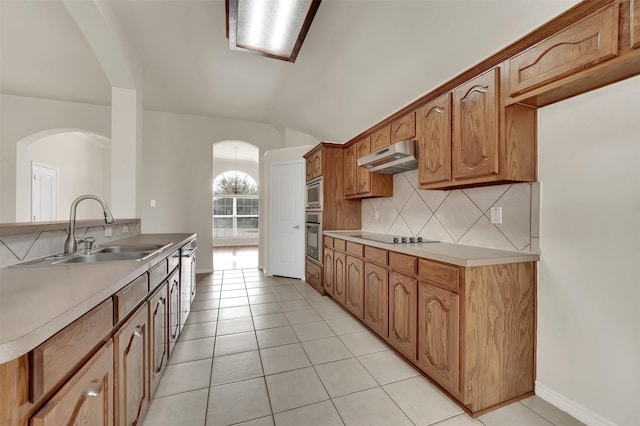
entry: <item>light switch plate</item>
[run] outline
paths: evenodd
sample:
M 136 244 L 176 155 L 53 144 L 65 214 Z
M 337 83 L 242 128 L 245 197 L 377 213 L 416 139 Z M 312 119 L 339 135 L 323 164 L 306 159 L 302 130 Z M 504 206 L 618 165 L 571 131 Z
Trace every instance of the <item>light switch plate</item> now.
M 490 216 L 492 225 L 493 224 L 502 224 L 502 208 L 500 207 L 492 207 L 490 211 Z
M 104 230 L 104 236 L 107 237 L 111 237 L 113 234 L 113 228 L 111 227 L 105 227 Z
M 155 207 L 156 205 L 156 200 L 150 200 L 150 205 L 151 207 Z
M 129 229 L 128 225 L 124 225 L 122 231 L 123 234 L 127 234 L 129 233 Z

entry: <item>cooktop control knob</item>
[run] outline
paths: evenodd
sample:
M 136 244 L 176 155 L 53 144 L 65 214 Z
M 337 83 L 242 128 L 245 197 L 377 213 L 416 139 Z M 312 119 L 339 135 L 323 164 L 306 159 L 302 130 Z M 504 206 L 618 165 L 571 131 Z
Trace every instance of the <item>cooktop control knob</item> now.
M 416 241 L 414 237 L 410 237 L 409 240 L 410 243 L 414 243 Z
M 393 237 L 393 243 L 398 243 L 399 241 L 398 237 Z
M 406 237 L 402 237 L 401 241 L 403 242 L 401 243 L 406 243 L 407 242 L 407 238 Z
M 423 242 L 423 238 L 419 236 L 418 238 L 417 236 L 417 241 L 418 243 L 422 243 Z

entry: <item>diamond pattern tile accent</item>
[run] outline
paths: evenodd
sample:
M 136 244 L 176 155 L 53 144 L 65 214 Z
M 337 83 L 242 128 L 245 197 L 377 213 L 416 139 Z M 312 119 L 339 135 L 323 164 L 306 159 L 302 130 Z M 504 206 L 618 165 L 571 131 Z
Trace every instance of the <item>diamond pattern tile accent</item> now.
M 420 236 L 427 239 L 501 249 L 526 251 L 539 249 L 539 244 L 532 245 L 532 237 L 538 237 L 535 233 L 539 233 L 539 184 L 524 183 L 500 185 L 449 191 L 418 190 L 418 171 L 414 170 L 406 173 L 394 175 L 394 196 L 390 198 L 379 198 L 362 200 L 362 229 L 371 232 L 412 236 Z M 493 206 L 503 206 L 503 224 L 495 225 L 481 218 L 489 219 L 489 209 Z M 378 210 L 378 219 L 374 218 Z
M 451 192 L 447 198 L 438 209 L 435 213 L 435 215 L 455 241 L 458 241 L 478 220 L 483 214 L 462 191 L 457 190 Z
M 20 259 L 24 259 L 27 254 L 38 238 L 39 233 L 26 233 L 28 234 L 7 235 L 2 237 L 1 239 L 5 246 L 16 256 Z

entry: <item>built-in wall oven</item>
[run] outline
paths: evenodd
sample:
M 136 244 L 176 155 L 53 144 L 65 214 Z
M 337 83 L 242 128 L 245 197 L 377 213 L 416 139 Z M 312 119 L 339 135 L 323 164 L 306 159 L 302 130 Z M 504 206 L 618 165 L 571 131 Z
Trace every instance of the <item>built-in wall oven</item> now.
M 320 177 L 307 182 L 306 205 L 306 210 L 322 210 L 322 177 Z
M 319 211 L 307 211 L 305 223 L 306 227 L 306 233 L 305 237 L 306 243 L 306 247 L 305 252 L 306 256 L 318 263 L 322 263 L 322 244 L 321 246 L 322 238 L 322 213 Z

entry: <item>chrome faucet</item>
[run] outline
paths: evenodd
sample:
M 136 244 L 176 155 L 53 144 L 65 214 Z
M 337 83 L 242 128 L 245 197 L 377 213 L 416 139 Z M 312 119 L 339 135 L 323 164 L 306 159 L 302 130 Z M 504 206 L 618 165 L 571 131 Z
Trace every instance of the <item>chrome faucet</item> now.
M 100 203 L 103 209 L 105 219 L 105 223 L 109 224 L 114 223 L 114 219 L 105 201 L 101 198 L 94 195 L 87 194 L 79 197 L 74 200 L 71 205 L 68 235 L 64 245 L 64 254 L 70 254 L 77 251 L 77 241 L 75 236 L 76 218 L 76 213 L 77 205 L 82 201 L 88 199 L 93 199 Z

